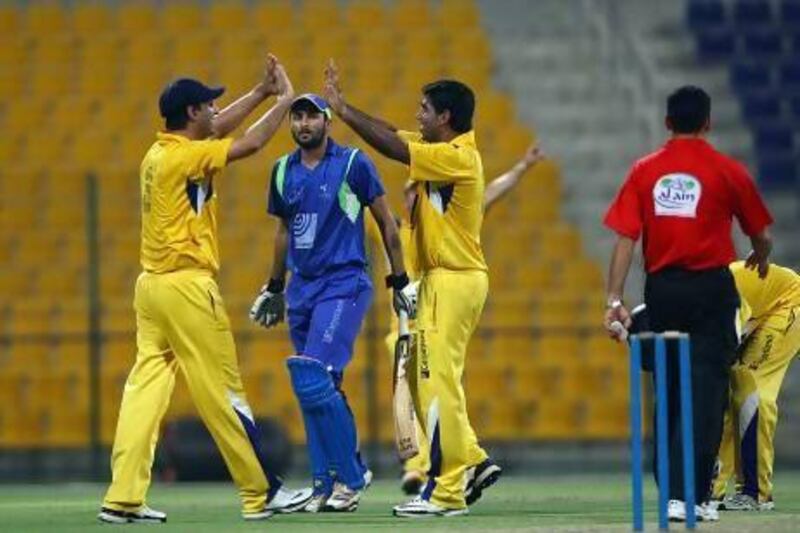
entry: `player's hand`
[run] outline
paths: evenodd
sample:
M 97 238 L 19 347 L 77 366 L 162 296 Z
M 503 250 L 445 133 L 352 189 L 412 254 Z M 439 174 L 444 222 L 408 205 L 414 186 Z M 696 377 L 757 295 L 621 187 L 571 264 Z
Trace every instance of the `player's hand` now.
M 753 250 L 751 250 L 748 255 L 745 262 L 745 267 L 752 270 L 758 270 L 759 278 L 763 279 L 767 276 L 769 265 L 768 257 L 759 257 L 757 253 Z
M 604 326 L 610 338 L 618 341 L 623 341 L 627 336 L 627 330 L 631 327 L 632 321 L 630 314 L 624 305 L 620 301 L 619 305 L 609 306 L 606 310 L 604 320 Z
M 277 57 L 270 53 L 268 54 L 262 80 L 257 86 L 257 90 L 265 97 L 272 96 L 278 94 L 278 87 L 276 73 L 276 67 L 278 63 Z
M 332 58 L 330 58 L 324 70 L 324 92 L 325 98 L 336 114 L 341 116 L 346 106 L 345 100 L 339 84 L 339 71 Z
M 294 99 L 294 89 L 291 81 L 283 65 L 278 63 L 275 68 L 275 73 L 277 89 L 278 90 L 277 95 L 278 99 Z
M 526 169 L 530 168 L 534 166 L 546 158 L 546 154 L 542 151 L 537 143 L 532 143 L 527 149 L 520 161 L 524 165 Z
M 255 323 L 267 328 L 271 327 L 284 320 L 285 310 L 285 300 L 283 292 L 283 280 L 270 280 L 269 283 L 262 286 L 250 310 L 249 315 L 250 319 Z
M 386 279 L 387 286 L 393 289 L 393 308 L 398 317 L 402 311 L 412 320 L 416 317 L 417 308 L 418 282 L 411 282 L 406 274 L 396 275 L 390 274 Z

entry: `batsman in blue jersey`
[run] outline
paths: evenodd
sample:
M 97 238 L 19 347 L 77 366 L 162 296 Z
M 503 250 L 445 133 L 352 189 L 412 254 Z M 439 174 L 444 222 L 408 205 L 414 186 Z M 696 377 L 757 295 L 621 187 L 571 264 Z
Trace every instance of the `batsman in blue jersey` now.
M 332 115 L 327 102 L 318 95 L 304 94 L 294 100 L 290 111 L 291 133 L 299 149 L 278 159 L 273 169 L 268 194 L 268 212 L 280 219 L 275 242 L 275 253 L 270 279 L 261 290 L 250 311 L 250 318 L 264 327 L 270 327 L 283 320 L 286 305 L 291 338 L 296 352 L 287 362 L 293 388 L 303 413 L 315 492 L 306 511 L 352 511 L 357 508 L 361 493 L 372 476 L 359 455 L 355 421 L 341 388 L 345 368 L 352 356 L 354 342 L 372 298 L 373 288 L 368 273 L 364 242 L 364 206 L 369 208 L 378 224 L 393 272 L 387 278 L 387 284 L 394 289 L 394 310 L 414 317 L 416 310 L 416 286 L 410 283 L 405 269 L 397 228 L 374 165 L 365 153 L 355 148 L 338 145 L 329 136 Z M 284 285 L 287 269 L 291 274 L 284 301 Z

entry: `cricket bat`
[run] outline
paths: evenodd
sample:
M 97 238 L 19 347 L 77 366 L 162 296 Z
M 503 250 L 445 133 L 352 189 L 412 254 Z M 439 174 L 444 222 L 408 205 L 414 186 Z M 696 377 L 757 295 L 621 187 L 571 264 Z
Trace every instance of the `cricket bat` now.
M 407 376 L 407 371 L 410 358 L 410 337 L 407 313 L 400 311 L 399 316 L 399 333 L 395 347 L 394 370 L 393 411 L 395 427 L 395 442 L 397 451 L 401 460 L 409 459 L 418 453 L 418 444 L 416 430 L 414 405 Z

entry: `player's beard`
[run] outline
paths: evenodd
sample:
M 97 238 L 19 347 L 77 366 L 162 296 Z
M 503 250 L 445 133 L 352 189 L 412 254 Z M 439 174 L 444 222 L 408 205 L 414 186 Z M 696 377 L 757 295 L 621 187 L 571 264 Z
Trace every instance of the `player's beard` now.
M 325 128 L 315 132 L 314 131 L 302 132 L 303 133 L 311 133 L 310 137 L 304 140 L 300 138 L 300 132 L 292 131 L 292 136 L 297 145 L 306 150 L 312 150 L 317 148 L 324 142 L 326 134 Z

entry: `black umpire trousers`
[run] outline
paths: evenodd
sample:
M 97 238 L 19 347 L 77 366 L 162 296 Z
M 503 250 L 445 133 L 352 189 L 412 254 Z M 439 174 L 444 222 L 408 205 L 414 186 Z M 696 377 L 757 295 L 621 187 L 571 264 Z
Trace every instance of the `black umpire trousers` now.
M 711 484 L 721 438 L 724 413 L 729 395 L 730 368 L 734 360 L 738 339 L 736 321 L 740 302 L 733 277 L 727 267 L 700 271 L 670 268 L 648 275 L 645 285 L 645 299 L 651 327 L 653 332 L 676 331 L 689 333 L 691 342 L 691 369 L 694 424 L 695 480 L 696 501 L 700 503 L 708 501 L 711 494 Z M 679 369 L 676 347 L 669 346 L 667 367 L 669 451 L 670 459 L 669 499 L 684 500 L 681 441 Z

